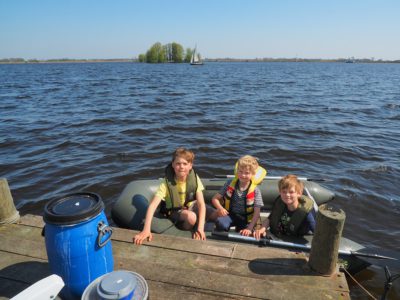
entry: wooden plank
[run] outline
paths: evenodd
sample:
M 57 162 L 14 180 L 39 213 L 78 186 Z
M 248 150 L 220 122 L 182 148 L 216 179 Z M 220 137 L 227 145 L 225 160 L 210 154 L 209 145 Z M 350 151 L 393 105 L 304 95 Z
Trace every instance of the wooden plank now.
M 2 278 L 0 274 L 0 300 L 4 300 L 9 299 L 13 297 L 28 287 L 29 287 L 30 284 L 19 282 L 14 280 L 10 280 L 6 278 Z
M 235 276 L 242 278 L 238 282 L 239 290 L 241 286 L 240 282 L 244 276 L 246 280 L 255 279 L 260 279 L 278 284 L 287 285 L 289 281 L 293 286 L 298 286 L 299 290 L 306 289 L 314 290 L 319 289 L 334 290 L 344 292 L 348 291 L 346 282 L 344 276 L 329 278 L 318 276 L 307 268 L 294 268 L 290 266 L 277 266 L 264 261 L 249 261 L 186 253 L 166 249 L 162 249 L 140 246 L 136 246 L 136 250 L 126 243 L 113 243 L 114 252 L 114 256 L 119 268 L 134 268 L 136 272 L 146 274 L 147 278 L 154 280 L 163 280 L 157 276 L 164 273 L 163 269 L 167 269 L 171 274 L 177 265 L 179 265 L 179 273 L 186 273 L 190 278 L 189 274 L 205 271 L 207 275 L 205 277 L 212 281 L 220 282 L 219 277 L 225 275 L 231 278 L 231 282 Z M 226 293 L 232 288 L 221 291 Z M 178 284 L 187 285 L 185 281 Z M 203 276 L 203 274 L 195 277 L 196 278 Z M 258 267 L 253 265 L 258 263 Z
M 194 289 L 189 287 L 179 286 L 171 284 L 151 281 L 147 281 L 149 288 L 149 299 L 180 299 L 201 300 L 205 299 L 210 300 L 229 300 L 227 299 L 244 300 L 256 299 L 258 298 L 244 297 L 238 296 L 215 292 L 216 291 Z
M 19 221 L 18 224 L 20 224 L 34 227 L 38 227 L 43 228 L 45 224 L 42 217 L 40 216 L 29 214 L 25 214 L 27 215 L 22 216 Z
M 180 250 L 184 249 L 189 252 L 198 253 L 203 253 L 210 255 L 222 256 L 248 260 L 260 257 L 271 258 L 276 257 L 283 258 L 307 259 L 307 256 L 301 252 L 295 252 L 284 249 L 272 248 L 270 246 L 266 252 L 266 248 L 261 248 L 256 245 L 244 244 L 234 242 L 218 241 L 209 239 L 206 241 L 199 241 L 191 240 L 188 244 L 188 238 L 157 234 L 153 234 L 153 242 L 144 242 L 145 245 L 152 247 L 157 247 Z M 132 239 L 138 231 L 114 227 L 113 230 L 112 241 L 119 241 L 132 242 Z M 44 225 L 42 218 L 30 215 L 27 215 L 21 218 L 20 224 L 30 226 L 38 227 L 42 228 Z M 243 247 L 252 247 L 252 251 L 243 251 Z M 286 261 L 290 264 L 290 259 Z
M 288 251 L 290 250 L 268 247 L 259 247 L 256 245 L 234 242 L 210 239 L 204 241 L 188 240 L 188 238 L 157 234 L 153 234 L 153 242 L 144 242 L 144 245 L 151 247 L 160 247 L 166 249 L 180 250 L 184 249 L 188 252 L 227 257 L 240 259 L 251 260 L 259 257 L 272 258 L 293 258 L 306 261 L 308 256 L 302 252 Z M 114 228 L 112 241 L 121 241 L 131 243 L 133 237 L 138 231 L 118 228 Z M 247 247 L 251 247 L 251 251 L 244 251 L 244 249 L 250 249 Z M 294 263 L 287 260 L 288 264 Z
M 16 295 L 34 283 L 50 275 L 51 274 L 47 260 L 39 259 L 16 254 L 8 252 L 0 251 L 0 299 L 8 299 Z M 4 244 L 3 239 L 1 244 Z
M 52 274 L 51 273 L 48 262 L 45 260 L 37 259 L 11 253 L 6 254 L 5 256 L 4 251 L 1 259 L 0 257 L 0 277 L 5 278 L 10 280 L 14 280 L 22 283 L 31 284 Z
M 183 296 L 193 299 L 302 299 L 306 298 L 315 299 L 349 299 L 348 285 L 342 272 L 330 277 L 319 276 L 307 269 L 307 258 L 304 254 L 281 249 L 261 248 L 251 245 L 210 240 L 200 241 L 163 235 L 154 235 L 154 241 L 140 246 L 132 244 L 132 238 L 136 232 L 131 230 L 115 228 L 112 243 L 115 268 L 135 271 L 143 275 L 148 283 L 151 298 L 175 299 Z M 0 285 L 9 285 L 10 280 L 21 284 L 32 283 L 48 275 L 49 270 L 44 242 L 41 232 L 44 224 L 41 217 L 33 216 L 23 216 L 19 224 L 0 226 L 0 268 Z M 0 292 L 0 297 L 6 294 Z
M 184 268 L 188 266 L 194 266 L 201 269 L 210 270 L 217 272 L 225 272 L 229 271 L 230 274 L 242 275 L 252 277 L 269 275 L 269 276 L 286 274 L 287 275 L 309 275 L 314 276 L 314 274 L 305 267 L 305 262 L 302 258 L 298 261 L 293 258 L 282 258 L 276 257 L 272 258 L 252 259 L 232 259 L 232 256 L 223 257 L 214 255 L 205 255 L 198 252 L 205 252 L 203 251 L 190 252 L 181 244 L 181 250 L 158 247 L 138 246 L 132 243 L 113 241 L 113 255 L 117 262 L 118 257 L 122 261 L 127 259 L 134 258 L 139 262 L 149 260 L 164 266 L 173 266 L 180 263 L 180 268 Z M 19 244 L 19 254 L 31 257 L 39 258 L 45 260 L 47 256 L 44 245 L 44 239 L 40 234 L 41 228 L 26 227 L 19 230 L 0 231 L 0 235 L 3 242 L 0 246 L 0 250 L 11 252 L 15 250 L 15 244 Z M 198 243 L 198 249 L 205 245 L 208 242 L 201 242 L 184 239 L 181 243 Z M 316 277 L 316 282 L 319 286 L 323 286 L 331 281 L 319 280 L 323 277 Z M 245 244 L 239 247 L 244 252 L 249 252 Z M 301 278 L 295 280 L 298 284 L 303 284 Z M 285 279 L 281 276 L 275 278 L 284 280 Z M 251 251 L 254 247 L 248 247 Z M 263 253 L 269 253 L 265 249 Z M 116 264 L 120 268 L 123 266 Z M 15 227 L 18 225 L 9 225 Z M 268 280 L 277 280 L 272 278 Z
M 336 299 L 341 292 L 337 290 L 322 289 L 312 276 L 303 276 L 302 284 L 288 284 L 283 276 L 269 276 L 262 278 L 256 278 L 244 276 L 240 276 L 232 274 L 229 269 L 224 273 L 195 268 L 189 269 L 184 269 L 179 266 L 173 267 L 151 262 L 150 261 L 145 263 L 141 260 L 130 259 L 123 262 L 119 261 L 125 269 L 133 270 L 143 275 L 148 280 L 166 283 L 175 284 L 179 286 L 189 287 L 200 290 L 207 290 L 217 292 L 228 295 L 232 297 L 238 296 L 243 297 L 251 297 L 261 299 L 303 299 L 307 298 L 316 299 Z M 277 280 L 270 280 L 277 277 L 280 278 Z M 343 295 L 348 294 L 343 291 Z
M 266 248 L 256 246 L 258 245 L 245 244 L 233 242 L 209 239 L 205 242 L 201 241 L 193 241 L 189 244 L 187 238 L 183 237 L 177 237 L 159 234 L 153 234 L 154 238 L 152 242 L 144 242 L 145 245 L 152 247 L 159 247 L 180 250 L 184 248 L 189 252 L 204 253 L 211 255 L 222 256 L 248 260 L 257 258 L 261 256 L 267 258 L 267 257 L 292 258 L 307 260 L 307 256 L 305 253 L 270 247 Z M 132 242 L 132 238 L 139 232 L 133 230 L 113 227 L 112 241 L 119 241 Z M 39 227 L 41 228 L 45 225 L 41 217 L 31 215 L 27 215 L 21 218 L 20 224 L 30 226 Z M 247 247 L 249 246 L 253 247 L 252 251 L 243 251 L 243 247 Z M 204 243 L 200 248 L 198 243 Z
M 47 256 L 44 239 L 41 235 L 41 229 L 30 227 L 23 226 L 19 226 L 15 224 L 10 224 L 7 231 L 7 227 L 0 227 L 0 250 L 12 253 L 17 253 L 24 256 L 38 258 L 42 259 L 47 260 Z

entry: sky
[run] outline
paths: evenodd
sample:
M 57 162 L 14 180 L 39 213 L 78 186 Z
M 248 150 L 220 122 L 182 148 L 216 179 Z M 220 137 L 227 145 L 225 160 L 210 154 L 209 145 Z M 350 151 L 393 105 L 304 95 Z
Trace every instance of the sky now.
M 316 58 L 325 59 L 348 58 L 361 58 L 391 60 L 400 60 L 400 0 L 394 0 L 241 0 L 58 0 L 0 0 L 0 58 L 49 59 L 65 58 L 84 59 L 136 58 L 140 54 L 144 53 L 156 42 L 163 44 L 177 42 L 185 48 L 197 48 L 203 58 Z

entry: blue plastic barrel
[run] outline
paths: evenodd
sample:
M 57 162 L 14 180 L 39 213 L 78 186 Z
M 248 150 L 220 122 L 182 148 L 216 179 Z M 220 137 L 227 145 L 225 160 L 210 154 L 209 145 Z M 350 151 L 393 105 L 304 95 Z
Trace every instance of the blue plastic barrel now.
M 83 192 L 70 194 L 58 199 L 49 202 L 45 207 L 44 219 L 45 223 L 45 240 L 48 259 L 50 266 L 51 272 L 62 277 L 65 285 L 61 292 L 61 296 L 66 299 L 80 299 L 86 287 L 95 279 L 109 272 L 113 271 L 113 264 L 112 247 L 110 242 L 112 231 L 108 224 L 104 211 L 104 205 L 99 195 L 93 193 Z

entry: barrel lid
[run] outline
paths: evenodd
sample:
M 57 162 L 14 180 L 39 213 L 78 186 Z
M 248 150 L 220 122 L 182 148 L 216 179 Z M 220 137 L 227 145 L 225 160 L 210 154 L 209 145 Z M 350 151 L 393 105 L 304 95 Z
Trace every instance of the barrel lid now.
M 44 209 L 44 220 L 46 223 L 62 225 L 69 225 L 79 223 L 88 220 L 102 212 L 105 207 L 101 198 L 98 194 L 89 192 L 78 192 L 69 194 L 60 198 L 55 199 L 47 203 Z
M 137 282 L 135 277 L 132 273 L 124 271 L 115 271 L 105 275 L 101 280 L 97 287 L 97 291 L 100 296 L 105 299 L 121 299 L 127 296 L 133 292 L 136 287 Z
M 136 286 L 134 289 L 134 294 L 133 299 L 140 300 L 147 300 L 149 291 L 148 285 L 146 281 L 143 276 L 135 272 L 124 270 L 113 271 L 115 272 L 123 271 L 123 272 L 132 274 L 136 281 Z M 100 297 L 97 290 L 101 280 L 110 273 L 101 276 L 97 278 L 88 285 L 85 290 L 81 298 L 83 300 L 96 300 L 100 299 Z M 113 299 L 118 299 L 117 297 Z

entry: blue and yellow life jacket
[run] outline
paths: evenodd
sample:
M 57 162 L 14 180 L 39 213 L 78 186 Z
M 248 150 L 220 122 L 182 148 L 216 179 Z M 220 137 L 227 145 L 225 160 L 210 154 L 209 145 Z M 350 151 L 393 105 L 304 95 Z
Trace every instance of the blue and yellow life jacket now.
M 252 220 L 254 212 L 255 189 L 259 183 L 260 184 L 267 173 L 265 169 L 260 166 L 256 169 L 256 174 L 252 178 L 249 186 L 246 192 L 245 211 L 247 222 L 249 224 Z M 223 200 L 224 208 L 229 212 L 231 207 L 230 204 L 233 196 L 238 184 L 239 179 L 237 173 L 237 165 L 236 163 L 234 172 L 235 176 L 227 188 L 225 195 L 223 196 Z

